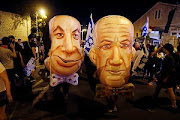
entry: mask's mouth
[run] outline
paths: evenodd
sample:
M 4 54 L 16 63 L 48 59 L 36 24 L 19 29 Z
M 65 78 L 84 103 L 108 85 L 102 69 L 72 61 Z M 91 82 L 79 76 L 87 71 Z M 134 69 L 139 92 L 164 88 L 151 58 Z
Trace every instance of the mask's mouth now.
M 57 55 L 52 55 L 58 57 L 65 63 L 76 62 L 81 60 L 81 58 L 76 60 L 66 60 L 63 58 Z
M 123 70 L 116 70 L 118 71 L 114 70 L 116 71 L 112 70 L 107 70 L 110 74 L 115 75 L 119 75 L 123 73 L 125 71 Z

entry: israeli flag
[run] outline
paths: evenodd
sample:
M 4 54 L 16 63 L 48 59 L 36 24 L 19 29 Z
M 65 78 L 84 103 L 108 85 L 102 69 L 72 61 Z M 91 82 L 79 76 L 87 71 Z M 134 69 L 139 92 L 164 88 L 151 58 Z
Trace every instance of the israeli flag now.
M 90 49 L 93 47 L 94 44 L 93 41 L 93 35 L 92 35 L 94 24 L 92 17 L 92 13 L 90 16 L 90 21 L 88 27 L 87 34 L 86 35 L 86 39 L 84 47 L 84 51 L 85 51 L 88 56 L 89 54 Z
M 146 22 L 142 28 L 142 35 L 143 37 L 147 35 L 149 27 L 149 17 L 147 17 L 147 21 Z

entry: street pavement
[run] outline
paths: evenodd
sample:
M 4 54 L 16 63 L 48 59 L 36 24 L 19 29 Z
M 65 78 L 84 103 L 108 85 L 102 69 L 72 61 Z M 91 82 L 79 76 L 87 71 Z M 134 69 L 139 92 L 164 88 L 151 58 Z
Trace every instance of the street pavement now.
M 38 65 L 36 70 L 35 77 L 36 81 L 32 83 L 28 83 L 27 89 L 32 87 L 32 94 L 25 88 L 18 88 L 18 92 L 17 92 L 13 102 L 7 105 L 7 114 L 9 120 L 180 120 L 180 111 L 172 112 L 169 108 L 170 104 L 170 100 L 168 95 L 164 88 L 162 89 L 158 98 L 154 103 L 151 98 L 154 91 L 155 86 L 147 86 L 147 80 L 140 77 L 132 79 L 131 82 L 135 85 L 134 96 L 133 98 L 127 98 L 124 96 L 119 96 L 118 101 L 118 111 L 116 112 L 108 113 L 106 106 L 107 104 L 104 98 L 96 98 L 95 94 L 90 85 L 86 73 L 86 69 L 83 63 L 82 69 L 82 73 L 78 70 L 79 76 L 79 84 L 76 86 L 70 85 L 70 89 L 68 98 L 64 99 L 62 93 L 55 97 L 53 96 L 53 92 L 54 88 L 49 86 L 49 81 L 48 76 L 44 72 L 45 65 Z M 177 104 L 180 108 L 180 92 L 178 89 L 176 93 L 177 99 Z M 44 95 L 39 98 L 40 95 Z M 45 93 L 42 92 L 45 91 Z

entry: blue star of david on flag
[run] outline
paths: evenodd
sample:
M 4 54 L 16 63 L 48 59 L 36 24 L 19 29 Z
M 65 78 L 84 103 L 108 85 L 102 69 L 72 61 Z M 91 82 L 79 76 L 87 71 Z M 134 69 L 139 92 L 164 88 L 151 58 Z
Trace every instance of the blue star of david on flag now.
M 149 26 L 149 18 L 147 16 L 147 21 L 146 22 L 142 28 L 142 36 L 146 36 L 148 32 Z
M 88 27 L 86 38 L 85 45 L 84 44 L 84 49 L 87 55 L 89 55 L 89 52 L 90 50 L 93 46 L 94 45 L 93 40 L 93 35 L 92 35 L 94 24 L 92 17 L 92 13 L 90 16 L 90 21 Z

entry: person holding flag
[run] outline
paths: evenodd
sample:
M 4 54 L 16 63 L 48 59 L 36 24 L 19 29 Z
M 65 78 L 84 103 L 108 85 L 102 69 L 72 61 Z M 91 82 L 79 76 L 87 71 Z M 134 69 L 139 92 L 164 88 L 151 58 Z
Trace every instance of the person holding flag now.
M 149 53 L 146 47 L 145 40 L 146 42 L 145 38 L 143 42 L 141 46 L 139 42 L 135 42 L 134 45 L 134 46 L 136 50 L 136 56 L 134 61 L 133 62 L 132 71 L 131 69 L 132 73 L 131 76 L 137 76 L 137 72 L 135 71 L 139 70 L 143 70 L 141 69 L 146 65 L 144 64 L 148 61 L 147 60 Z M 144 37 L 148 34 L 149 24 L 149 17 L 147 17 L 147 20 L 145 24 L 143 25 L 142 30 L 142 36 Z

